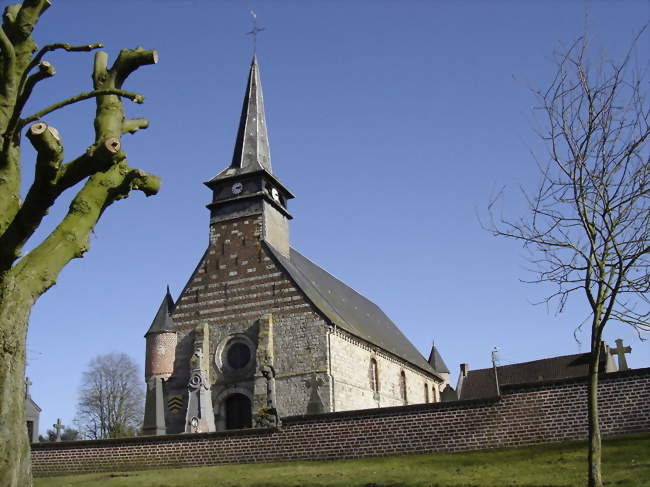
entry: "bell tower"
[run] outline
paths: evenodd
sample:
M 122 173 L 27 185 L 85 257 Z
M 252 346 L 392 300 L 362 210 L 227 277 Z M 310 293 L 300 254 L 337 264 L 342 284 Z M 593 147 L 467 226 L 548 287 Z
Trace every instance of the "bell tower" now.
M 277 179 L 272 170 L 261 83 L 257 60 L 254 56 L 251 65 L 232 159 L 230 166 L 205 183 L 213 192 L 212 202 L 206 206 L 210 211 L 210 242 L 215 243 L 217 234 L 216 229 L 219 224 L 245 217 L 261 216 L 261 226 L 259 236 L 288 258 L 289 252 L 289 231 L 288 222 L 292 217 L 287 209 L 287 202 L 295 196 Z

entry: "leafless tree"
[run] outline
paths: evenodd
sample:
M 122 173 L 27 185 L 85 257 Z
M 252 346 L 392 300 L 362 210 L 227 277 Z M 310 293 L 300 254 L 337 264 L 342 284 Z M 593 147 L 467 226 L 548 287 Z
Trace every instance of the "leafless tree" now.
M 494 201 L 490 205 L 491 224 L 487 227 L 494 235 L 515 238 L 531 251 L 534 277 L 530 282 L 551 284 L 555 288 L 544 301 L 556 305 L 561 312 L 571 295 L 580 295 L 588 304 L 589 314 L 580 326 L 590 325 L 590 353 L 588 399 L 589 448 L 589 486 L 602 486 L 601 465 L 601 435 L 598 420 L 597 387 L 603 330 L 610 321 L 616 321 L 633 327 L 641 337 L 650 330 L 650 159 L 648 146 L 650 110 L 647 101 L 647 66 L 639 66 L 635 59 L 636 47 L 645 32 L 645 27 L 635 39 L 626 55 L 619 61 L 598 60 L 592 63 L 586 37 L 581 37 L 567 49 L 555 55 L 556 73 L 547 90 L 533 90 L 543 114 L 543 128 L 539 133 L 548 149 L 548 163 L 539 163 L 541 182 L 534 193 L 526 193 L 529 212 L 520 219 L 495 218 Z
M 123 353 L 111 353 L 98 356 L 89 363 L 87 370 L 83 373 L 76 422 L 80 426 L 82 434 L 86 439 L 112 438 L 135 435 L 139 431 L 143 414 L 143 406 L 144 394 L 141 384 L 141 375 L 136 365 L 129 356 Z

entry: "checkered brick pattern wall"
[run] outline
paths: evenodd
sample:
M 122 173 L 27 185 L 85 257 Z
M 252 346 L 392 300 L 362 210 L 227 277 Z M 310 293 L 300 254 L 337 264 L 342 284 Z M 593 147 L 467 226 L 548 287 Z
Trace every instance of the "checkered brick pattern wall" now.
M 587 438 L 587 390 L 585 378 L 564 381 L 503 388 L 501 397 L 486 400 L 425 404 L 285 418 L 282 430 L 256 429 L 204 434 L 36 444 L 32 445 L 33 472 L 37 476 L 45 476 L 92 472 L 216 465 L 220 464 L 351 458 L 444 451 L 448 452 L 543 443 Z M 599 396 L 602 433 L 609 436 L 650 431 L 650 368 L 610 374 L 601 380 Z

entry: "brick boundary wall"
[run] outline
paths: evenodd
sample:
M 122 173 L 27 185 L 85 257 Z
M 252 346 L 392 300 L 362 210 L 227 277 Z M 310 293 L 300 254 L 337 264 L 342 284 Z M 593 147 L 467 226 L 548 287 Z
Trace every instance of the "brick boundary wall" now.
M 489 399 L 413 405 L 284 418 L 282 429 L 253 429 L 212 433 L 140 437 L 104 440 L 32 444 L 32 466 L 35 477 L 110 471 L 119 471 L 245 463 L 355 458 L 361 457 L 434 452 L 452 452 L 582 439 L 587 437 L 587 393 L 586 378 L 502 387 L 502 396 Z M 650 368 L 611 373 L 601 377 L 599 395 L 601 428 L 604 435 L 611 436 L 650 431 Z

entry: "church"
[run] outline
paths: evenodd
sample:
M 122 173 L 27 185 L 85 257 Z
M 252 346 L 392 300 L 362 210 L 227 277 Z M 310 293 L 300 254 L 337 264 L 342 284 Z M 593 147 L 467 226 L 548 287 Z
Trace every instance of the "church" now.
M 212 431 L 281 425 L 282 417 L 440 401 L 443 391 L 449 392 L 449 371 L 434 345 L 427 360 L 379 307 L 290 246 L 290 215 L 288 202 L 295 197 L 273 172 L 258 63 L 255 56 L 251 63 L 231 165 L 204 183 L 211 191 L 208 246 L 176 301 L 168 290 L 146 335 L 145 377 L 147 388 L 143 433 L 153 435 Z

